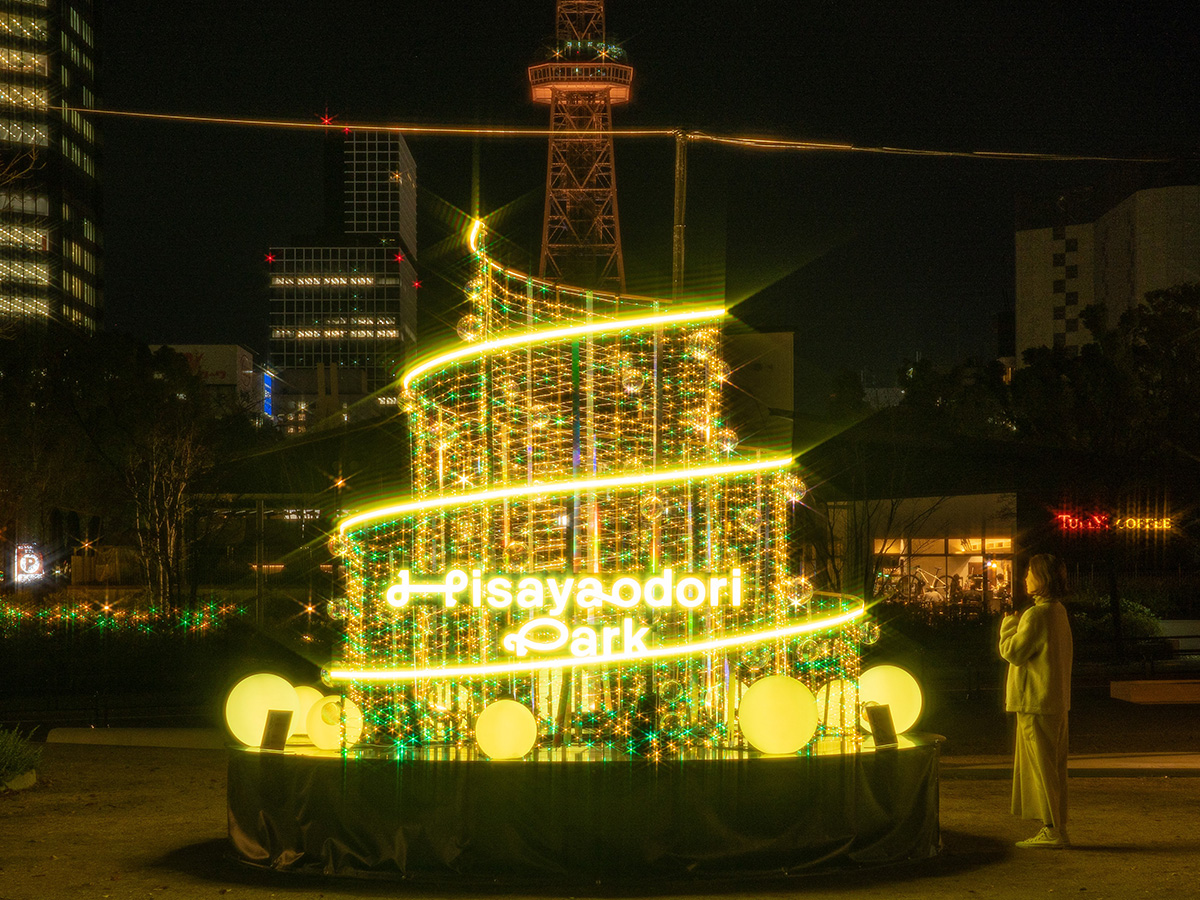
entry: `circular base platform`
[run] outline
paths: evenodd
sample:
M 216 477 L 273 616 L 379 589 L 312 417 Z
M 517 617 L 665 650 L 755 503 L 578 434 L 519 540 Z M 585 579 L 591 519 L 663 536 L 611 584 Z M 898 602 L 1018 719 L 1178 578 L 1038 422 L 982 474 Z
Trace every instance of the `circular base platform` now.
M 343 757 L 239 750 L 230 754 L 228 792 L 230 841 L 233 855 L 246 863 L 283 870 L 333 875 L 434 879 L 604 879 L 782 875 L 889 864 L 931 857 L 939 851 L 938 736 L 906 735 L 893 749 L 836 745 L 803 756 L 769 757 L 746 753 L 712 753 L 658 763 L 586 751 L 541 751 L 525 761 L 494 762 L 436 750 L 401 758 L 373 757 L 369 750 Z

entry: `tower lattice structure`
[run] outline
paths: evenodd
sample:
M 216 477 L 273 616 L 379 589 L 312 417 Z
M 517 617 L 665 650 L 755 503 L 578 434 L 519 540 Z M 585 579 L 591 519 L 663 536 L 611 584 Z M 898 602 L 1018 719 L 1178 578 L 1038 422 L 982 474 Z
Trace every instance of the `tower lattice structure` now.
M 604 0 L 557 0 L 555 42 L 547 60 L 529 67 L 533 101 L 550 105 L 550 130 L 544 222 L 539 274 L 551 280 L 620 292 L 625 286 L 617 202 L 612 132 L 612 107 L 629 102 L 633 68 L 624 62 L 624 51 L 606 39 Z

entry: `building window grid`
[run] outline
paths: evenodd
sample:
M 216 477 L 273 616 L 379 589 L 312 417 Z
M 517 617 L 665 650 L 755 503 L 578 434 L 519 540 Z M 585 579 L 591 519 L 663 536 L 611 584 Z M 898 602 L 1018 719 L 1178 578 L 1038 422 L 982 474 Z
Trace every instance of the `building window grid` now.
M 395 262 L 388 248 L 290 248 L 277 252 L 277 261 L 272 267 L 272 280 L 313 278 L 313 284 L 275 284 L 272 288 L 272 356 L 280 368 L 305 368 L 320 364 L 339 364 L 368 369 L 368 389 L 379 390 L 395 378 L 391 368 L 401 336 L 400 322 L 407 304 L 404 280 L 383 274 L 394 272 Z M 360 277 L 372 276 L 371 285 L 328 285 L 327 278 L 353 277 L 357 272 Z
M 41 227 L 4 222 L 0 224 L 0 246 L 39 251 L 48 251 L 48 233 L 46 229 Z
M 42 111 L 48 108 L 48 93 L 46 88 L 15 84 L 0 83 L 0 104 L 11 107 Z
M 47 20 L 10 13 L 0 13 L 0 35 L 6 35 L 20 40 L 37 41 L 45 41 L 47 37 Z
M 48 132 L 45 126 L 36 122 L 21 121 L 7 118 L 0 118 L 0 142 L 45 147 L 49 146 L 49 139 Z
M 69 21 L 71 27 L 89 47 L 94 47 L 94 38 L 92 28 L 89 22 L 81 16 L 77 9 L 71 7 L 69 15 Z
M 367 131 L 353 134 L 347 142 L 345 153 L 347 180 L 345 191 L 347 230 L 353 233 L 383 233 L 398 234 L 409 243 L 415 240 L 415 219 L 408 215 L 408 206 L 401 198 L 402 191 L 415 190 L 415 164 L 401 136 L 392 133 Z
M 49 71 L 47 55 L 20 49 L 0 47 L 0 70 L 24 75 L 47 76 Z
M 0 281 L 7 281 L 38 285 L 50 285 L 50 271 L 48 262 L 30 260 L 0 258 Z

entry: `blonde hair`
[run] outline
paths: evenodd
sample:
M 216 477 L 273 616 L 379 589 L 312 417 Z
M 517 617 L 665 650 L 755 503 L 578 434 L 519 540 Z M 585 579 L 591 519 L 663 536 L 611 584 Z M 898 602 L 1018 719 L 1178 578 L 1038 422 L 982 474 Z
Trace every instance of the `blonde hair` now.
M 1067 572 L 1065 563 L 1054 554 L 1039 554 L 1032 557 L 1029 562 L 1028 571 L 1032 578 L 1032 585 L 1029 592 L 1033 596 L 1048 599 L 1060 600 L 1067 595 Z

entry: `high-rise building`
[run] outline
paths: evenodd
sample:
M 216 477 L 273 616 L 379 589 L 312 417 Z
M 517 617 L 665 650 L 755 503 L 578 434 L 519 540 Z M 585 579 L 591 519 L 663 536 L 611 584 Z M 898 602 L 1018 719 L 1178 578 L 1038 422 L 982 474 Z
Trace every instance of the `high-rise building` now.
M 102 315 L 100 210 L 97 183 L 97 135 L 93 121 L 78 111 L 96 106 L 96 13 L 93 0 L 7 0 L 0 5 L 0 324 L 11 327 L 14 323 L 56 323 L 90 332 L 96 330 Z
M 1103 190 L 1084 189 L 1059 193 L 1053 202 L 1032 209 L 1018 224 L 1016 235 L 1016 349 L 1019 356 L 1026 349 L 1042 346 L 1064 348 L 1070 353 L 1095 339 L 1080 319 L 1080 312 L 1093 303 L 1103 303 L 1110 326 L 1124 312 L 1144 299 L 1146 293 L 1200 280 L 1200 185 L 1175 185 L 1141 188 L 1117 197 Z
M 315 245 L 278 247 L 269 250 L 272 417 L 289 432 L 303 432 L 323 423 L 364 419 L 393 410 L 397 398 L 389 390 L 408 347 L 415 339 L 417 281 L 413 261 L 416 249 L 416 163 L 399 133 L 355 130 L 344 137 L 341 157 L 344 186 L 341 221 Z

